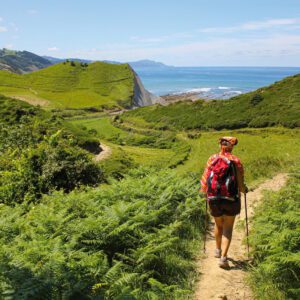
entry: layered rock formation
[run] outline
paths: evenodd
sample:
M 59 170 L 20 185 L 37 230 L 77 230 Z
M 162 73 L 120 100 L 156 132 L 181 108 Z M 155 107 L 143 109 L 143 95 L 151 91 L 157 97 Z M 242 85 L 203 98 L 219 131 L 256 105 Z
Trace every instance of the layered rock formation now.
M 133 107 L 138 107 L 147 106 L 159 103 L 163 105 L 166 104 L 165 100 L 162 98 L 151 93 L 147 90 L 144 87 L 142 82 L 136 72 L 131 68 L 132 71 L 134 75 L 134 90 L 133 103 Z

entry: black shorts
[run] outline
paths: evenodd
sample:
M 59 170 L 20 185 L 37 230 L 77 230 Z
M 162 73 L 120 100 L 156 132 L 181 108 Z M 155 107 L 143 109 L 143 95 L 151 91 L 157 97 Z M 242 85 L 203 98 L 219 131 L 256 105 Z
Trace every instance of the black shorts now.
M 239 214 L 241 209 L 241 203 L 239 199 L 235 201 L 233 201 L 222 199 L 218 199 L 216 200 L 210 200 L 208 201 L 210 212 L 210 214 L 214 217 L 220 217 L 224 215 L 230 216 L 234 216 Z

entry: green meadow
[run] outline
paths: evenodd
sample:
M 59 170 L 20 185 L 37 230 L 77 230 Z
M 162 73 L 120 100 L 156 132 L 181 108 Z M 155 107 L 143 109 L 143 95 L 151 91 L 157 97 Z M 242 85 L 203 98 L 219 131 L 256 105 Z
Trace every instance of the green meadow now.
M 168 166 L 171 160 L 173 160 L 172 168 L 175 168 L 176 172 L 184 176 L 190 172 L 199 177 L 204 167 L 209 156 L 219 151 L 218 142 L 219 137 L 231 135 L 238 137 L 239 142 L 233 151 L 241 160 L 245 167 L 245 172 L 246 180 L 250 183 L 258 182 L 263 179 L 287 168 L 294 164 L 300 157 L 299 151 L 300 147 L 300 130 L 281 127 L 255 128 L 251 128 L 232 130 L 210 131 L 187 131 L 149 130 L 153 138 L 153 133 L 159 133 L 169 136 L 169 141 L 172 146 L 168 149 L 163 149 L 151 146 L 145 147 L 145 144 L 139 147 L 138 143 L 142 144 L 147 135 L 135 132 L 148 132 L 151 124 L 139 123 L 143 127 L 139 127 L 135 122 L 133 131 L 123 130 L 118 126 L 114 126 L 113 118 L 106 117 L 104 118 L 86 119 L 70 121 L 73 124 L 84 130 L 95 130 L 95 133 L 103 143 L 108 144 L 113 149 L 120 149 L 132 159 L 135 164 L 160 168 Z M 155 139 L 160 139 L 159 135 L 157 134 Z M 129 144 L 136 144 L 133 146 Z
M 36 105 L 40 105 L 47 108 L 58 108 L 62 109 L 69 108 L 87 108 L 92 107 L 100 109 L 106 108 L 130 106 L 133 94 L 133 72 L 127 64 L 120 65 L 116 65 L 99 62 L 87 64 L 72 61 L 58 64 L 33 72 L 26 74 L 15 74 L 4 71 L 0 71 L 0 93 L 4 95 L 16 98 L 30 103 Z

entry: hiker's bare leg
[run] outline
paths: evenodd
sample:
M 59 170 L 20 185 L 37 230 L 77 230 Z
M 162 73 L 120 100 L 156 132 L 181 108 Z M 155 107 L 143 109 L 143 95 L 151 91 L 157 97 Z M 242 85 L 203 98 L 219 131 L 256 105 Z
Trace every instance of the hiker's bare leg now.
M 223 228 L 223 217 L 214 217 L 215 223 L 214 232 L 216 243 L 216 249 L 221 249 L 222 240 Z
M 228 216 L 224 215 L 223 218 L 224 218 L 223 227 L 223 240 L 224 246 L 222 252 L 222 257 L 227 256 L 227 254 L 230 244 L 232 236 L 233 227 L 235 219 L 235 216 Z

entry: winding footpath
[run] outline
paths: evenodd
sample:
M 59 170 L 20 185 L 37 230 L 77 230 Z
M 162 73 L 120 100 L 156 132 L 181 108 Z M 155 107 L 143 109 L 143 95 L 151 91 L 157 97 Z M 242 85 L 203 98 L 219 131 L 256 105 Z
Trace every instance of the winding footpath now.
M 97 162 L 101 161 L 108 158 L 112 153 L 112 149 L 108 146 L 102 143 L 101 142 L 100 148 L 101 146 L 102 151 L 94 157 L 94 160 Z
M 196 285 L 195 295 L 194 300 L 201 300 L 219 299 L 228 300 L 248 300 L 253 299 L 250 289 L 245 281 L 247 262 L 247 246 L 242 244 L 245 234 L 243 229 L 237 228 L 242 221 L 243 224 L 245 219 L 244 200 L 243 200 L 241 212 L 239 216 L 237 216 L 234 228 L 231 244 L 228 255 L 230 267 L 229 271 L 218 267 L 218 258 L 214 258 L 215 242 L 213 232 L 213 223 L 210 224 L 209 231 L 207 235 L 206 253 L 204 257 L 199 257 L 198 264 L 198 268 L 200 275 L 200 280 Z M 253 209 L 257 203 L 261 200 L 263 195 L 262 190 L 269 190 L 276 191 L 285 185 L 288 175 L 281 172 L 271 179 L 267 180 L 251 192 L 247 193 L 247 204 L 248 218 L 253 215 Z

